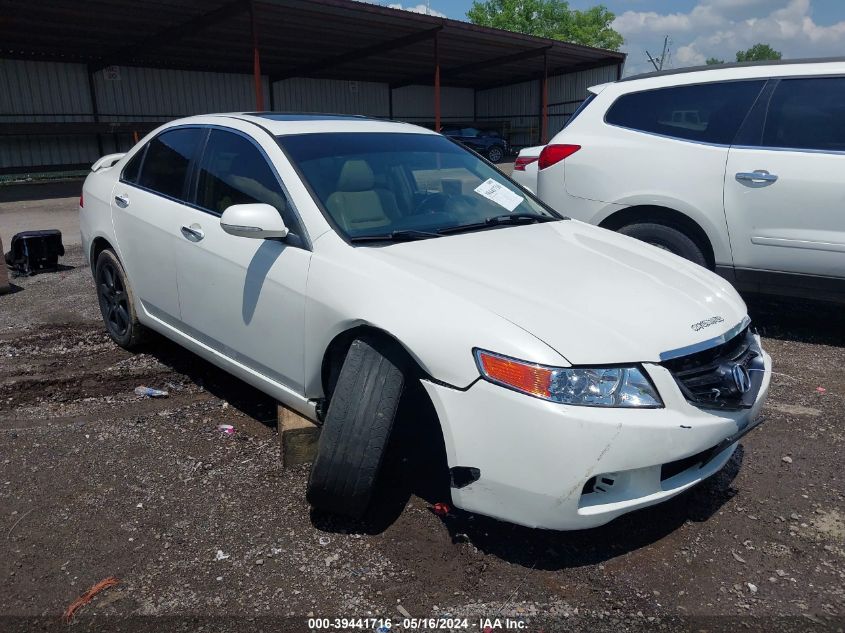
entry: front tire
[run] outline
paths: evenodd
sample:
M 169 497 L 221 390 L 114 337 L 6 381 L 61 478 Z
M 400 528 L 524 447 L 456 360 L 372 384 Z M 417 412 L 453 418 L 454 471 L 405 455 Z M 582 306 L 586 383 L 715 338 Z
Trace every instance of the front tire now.
M 703 267 L 708 268 L 707 260 L 701 248 L 685 233 L 673 227 L 663 224 L 649 223 L 634 223 L 621 227 L 618 232 L 651 244 L 695 263 Z
M 134 296 L 128 283 L 125 270 L 114 252 L 110 250 L 103 250 L 97 258 L 94 274 L 99 304 L 104 323 L 110 337 L 119 345 L 128 350 L 136 350 L 146 338 L 147 331 L 138 320 L 134 305 Z
M 317 456 L 312 466 L 308 484 L 307 498 L 312 507 L 335 514 L 359 519 L 367 510 L 388 443 L 405 382 L 405 374 L 397 356 L 386 346 L 372 340 L 362 338 L 354 340 L 344 361 L 334 389 L 319 440 Z

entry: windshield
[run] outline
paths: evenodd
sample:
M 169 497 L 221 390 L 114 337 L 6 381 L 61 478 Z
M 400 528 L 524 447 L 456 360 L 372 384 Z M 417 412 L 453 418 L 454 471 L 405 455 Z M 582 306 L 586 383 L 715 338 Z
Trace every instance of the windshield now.
M 559 218 L 498 171 L 473 154 L 440 135 L 405 133 L 317 133 L 277 137 L 280 143 L 335 226 L 348 239 L 362 241 L 366 239 L 391 236 L 436 237 L 442 234 Z

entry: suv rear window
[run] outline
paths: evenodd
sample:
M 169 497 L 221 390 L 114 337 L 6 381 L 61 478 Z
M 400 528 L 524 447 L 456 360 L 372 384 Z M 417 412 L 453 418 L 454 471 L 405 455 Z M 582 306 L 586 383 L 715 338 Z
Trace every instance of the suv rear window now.
M 627 94 L 618 98 L 608 111 L 605 117 L 607 123 L 640 131 L 694 141 L 721 144 L 731 144 L 742 122 L 764 85 L 765 80 L 752 80 L 690 85 L 658 89 Z

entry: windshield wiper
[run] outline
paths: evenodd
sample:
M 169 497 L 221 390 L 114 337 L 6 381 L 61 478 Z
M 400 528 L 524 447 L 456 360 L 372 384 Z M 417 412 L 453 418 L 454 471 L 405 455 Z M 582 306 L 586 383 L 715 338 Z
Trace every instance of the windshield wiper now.
M 441 237 L 440 232 L 432 232 L 417 230 L 395 230 L 389 233 L 373 235 L 363 235 L 351 237 L 349 241 L 355 243 L 373 241 L 383 241 L 394 242 L 413 241 Z
M 546 216 L 530 213 L 516 213 L 512 214 L 505 214 L 488 218 L 482 222 L 443 228 L 437 231 L 441 234 L 449 234 L 488 228 L 492 226 L 513 225 L 517 225 L 537 223 L 552 221 L 560 219 L 552 216 Z

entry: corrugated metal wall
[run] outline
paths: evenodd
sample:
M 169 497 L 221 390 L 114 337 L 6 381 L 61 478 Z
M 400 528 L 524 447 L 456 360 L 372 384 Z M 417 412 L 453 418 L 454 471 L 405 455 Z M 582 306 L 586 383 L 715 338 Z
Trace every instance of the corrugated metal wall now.
M 413 85 L 395 89 L 393 93 L 393 118 L 411 122 L 431 122 L 434 118 L 434 91 L 433 86 Z M 446 122 L 452 121 L 465 122 L 473 120 L 474 100 L 474 91 L 470 88 L 448 87 L 441 87 L 441 121 Z
M 378 117 L 389 117 L 389 89 L 387 84 L 370 82 L 321 79 L 292 78 L 273 83 L 274 98 L 273 105 L 275 110 L 284 111 L 317 112 L 348 114 L 359 114 Z
M 549 106 L 549 139 L 561 130 L 569 117 L 585 98 L 589 87 L 618 80 L 618 66 L 607 66 L 549 78 L 548 84 L 549 96 L 549 104 L 558 104 Z
M 477 110 L 479 123 L 485 123 L 491 127 L 501 128 L 508 141 L 517 147 L 536 144 L 539 136 L 540 82 L 536 80 L 517 84 L 479 91 L 477 95 Z
M 253 75 L 129 67 L 118 67 L 118 77 L 104 71 L 97 72 L 94 76 L 96 95 L 101 121 L 166 120 L 188 115 L 218 112 L 230 112 L 256 109 Z M 263 90 L 266 101 L 269 94 L 269 84 L 265 76 Z
M 0 122 L 93 122 L 90 96 L 85 65 L 64 63 L 0 59 Z M 98 151 L 95 139 L 84 137 L 26 137 L 16 136 L 0 138 L 0 168 L 7 167 L 50 164 L 72 164 L 96 160 Z
M 164 121 L 194 113 L 255 110 L 253 78 L 248 74 L 217 73 L 125 67 L 99 72 L 93 77 L 100 121 Z M 9 60 L 0 60 L 0 122 L 42 121 L 51 122 L 95 122 L 86 67 L 82 64 Z M 470 88 L 443 87 L 441 91 L 441 115 L 444 123 L 478 121 L 478 125 L 502 128 L 514 146 L 537 144 L 539 136 L 540 85 L 538 80 L 476 92 Z M 387 84 L 319 79 L 289 79 L 273 84 L 273 103 L 275 110 L 349 113 L 381 117 L 390 117 L 390 89 Z M 100 155 L 97 140 L 90 136 L 0 137 L 0 168 L 93 163 Z M 617 68 L 612 66 L 549 78 L 550 136 L 556 133 L 586 94 L 586 87 L 616 79 Z M 392 90 L 393 118 L 430 125 L 434 115 L 433 86 L 408 86 Z M 101 135 L 103 153 L 126 150 L 133 142 L 128 135 Z M 270 108 L 269 83 L 264 77 L 265 106 Z
M 528 82 L 479 91 L 477 97 L 477 109 L 480 122 L 487 121 L 491 126 L 502 125 L 511 143 L 516 146 L 535 145 L 539 143 L 540 129 L 541 87 L 539 79 Z M 610 66 L 550 77 L 548 82 L 549 124 L 549 138 L 559 131 L 587 94 L 588 87 L 617 79 L 617 66 Z

